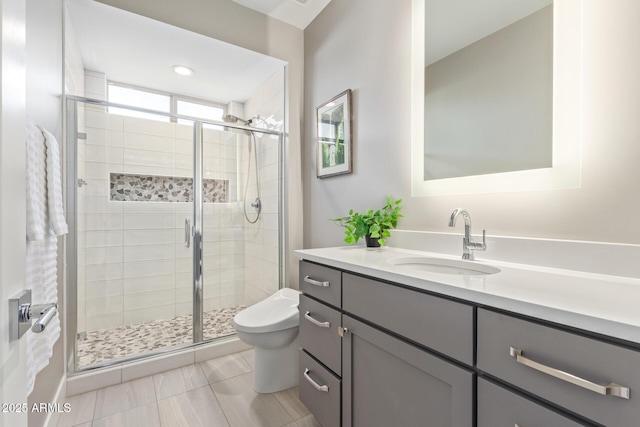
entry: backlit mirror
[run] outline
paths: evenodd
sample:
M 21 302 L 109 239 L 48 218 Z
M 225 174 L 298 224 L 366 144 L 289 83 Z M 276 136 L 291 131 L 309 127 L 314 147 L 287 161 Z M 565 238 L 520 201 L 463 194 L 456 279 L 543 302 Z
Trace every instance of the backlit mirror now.
M 579 183 L 580 53 L 580 0 L 423 0 L 413 0 L 412 168 L 412 196 L 420 196 L 578 187 Z

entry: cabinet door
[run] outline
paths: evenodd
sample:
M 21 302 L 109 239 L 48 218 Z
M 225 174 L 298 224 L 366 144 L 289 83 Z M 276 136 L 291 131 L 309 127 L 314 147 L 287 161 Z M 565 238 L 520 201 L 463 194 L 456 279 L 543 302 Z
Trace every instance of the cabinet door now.
M 343 342 L 343 427 L 387 427 L 391 426 L 468 427 L 473 425 L 473 391 L 474 373 L 450 363 L 425 351 L 353 319 L 343 315 L 343 326 L 348 329 Z

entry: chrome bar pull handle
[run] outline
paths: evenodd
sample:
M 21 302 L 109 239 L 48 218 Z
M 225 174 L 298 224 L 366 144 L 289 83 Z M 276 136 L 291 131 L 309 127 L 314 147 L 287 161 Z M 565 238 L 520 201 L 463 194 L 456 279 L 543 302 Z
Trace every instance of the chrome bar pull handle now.
M 625 399 L 630 399 L 630 388 L 613 383 L 606 385 L 598 384 L 563 371 L 540 363 L 528 358 L 523 355 L 523 350 L 514 347 L 510 347 L 510 356 L 514 357 L 518 363 L 553 377 L 602 395 L 609 396 L 613 396 Z
M 184 247 L 189 248 L 191 244 L 191 231 L 190 220 L 187 218 L 185 218 L 185 228 Z
M 318 281 L 310 278 L 310 276 L 305 276 L 303 280 L 307 283 L 315 286 L 322 287 L 328 287 L 330 286 L 330 282 L 326 281 Z
M 311 313 L 307 310 L 304 316 L 308 321 L 309 321 L 315 325 L 322 328 L 330 328 L 331 325 L 329 321 L 321 322 L 311 316 Z
M 306 380 L 317 390 L 323 392 L 328 392 L 330 388 L 326 385 L 322 385 L 322 386 L 317 383 L 309 376 L 309 372 L 310 372 L 308 368 L 305 368 L 305 370 L 303 374 Z

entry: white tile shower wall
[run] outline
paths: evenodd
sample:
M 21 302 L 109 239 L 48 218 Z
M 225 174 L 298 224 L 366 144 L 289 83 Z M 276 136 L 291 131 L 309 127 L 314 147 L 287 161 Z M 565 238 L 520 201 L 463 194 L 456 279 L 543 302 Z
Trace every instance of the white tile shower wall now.
M 278 199 L 278 163 L 279 157 L 277 137 L 257 134 L 256 139 L 258 150 L 258 170 L 260 178 L 262 209 L 261 217 L 256 224 L 245 223 L 244 232 L 245 304 L 250 305 L 267 297 L 277 290 L 279 285 L 279 263 L 278 214 L 279 210 Z M 255 126 L 278 131 L 284 131 L 284 68 L 277 73 L 244 104 L 245 117 L 259 115 L 261 119 L 254 122 Z M 254 199 L 250 196 L 255 193 L 255 168 L 249 178 L 249 202 Z M 243 186 L 246 179 L 248 152 L 244 150 L 242 168 Z
M 192 128 L 188 126 L 114 115 L 89 108 L 86 112 L 86 141 L 80 141 L 82 154 L 78 156 L 87 186 L 80 189 L 78 194 L 79 226 L 79 284 L 79 331 L 90 331 L 188 314 L 192 312 L 192 249 L 184 247 L 184 222 L 186 218 L 193 220 L 191 203 L 145 202 L 121 202 L 109 200 L 109 173 L 116 172 L 191 177 L 193 163 Z M 204 284 L 205 310 L 234 305 L 244 302 L 244 288 L 242 215 L 237 203 L 238 185 L 237 134 L 205 128 L 204 141 L 204 177 L 230 180 L 230 203 L 204 204 Z

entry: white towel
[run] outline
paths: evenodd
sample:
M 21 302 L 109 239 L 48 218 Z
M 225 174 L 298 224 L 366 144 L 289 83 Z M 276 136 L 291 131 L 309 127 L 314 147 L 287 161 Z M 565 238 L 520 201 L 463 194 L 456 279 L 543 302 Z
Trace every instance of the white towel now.
M 58 143 L 49 132 L 37 127 L 32 121 L 27 120 L 26 140 L 27 168 L 27 207 L 26 278 L 27 288 L 32 289 L 32 305 L 40 304 L 57 303 L 57 252 L 58 236 L 67 233 L 67 225 L 63 215 L 60 155 Z M 59 315 L 56 315 L 47 326 L 44 332 L 37 334 L 29 330 L 26 335 L 27 394 L 31 394 L 37 373 L 48 365 L 55 343 L 59 338 L 61 329 Z
M 58 238 L 52 233 L 48 233 L 43 241 L 27 241 L 26 254 L 26 286 L 32 290 L 32 304 L 58 303 L 57 290 L 57 244 Z M 61 329 L 59 315 L 56 315 L 49 323 L 44 331 L 40 333 L 35 333 L 30 330 L 26 333 L 26 352 L 25 356 L 27 369 L 27 394 L 32 393 L 37 373 L 47 366 L 53 353 L 53 346 L 60 336 Z
M 68 233 L 68 228 L 64 217 L 62 195 L 61 172 L 60 150 L 58 142 L 53 135 L 44 128 L 40 127 L 45 139 L 46 151 L 46 168 L 47 190 L 48 212 L 48 222 L 54 234 L 58 236 Z
M 46 197 L 47 193 L 46 166 L 46 149 L 44 136 L 39 128 L 29 119 L 27 119 L 26 132 L 26 199 L 27 203 L 26 210 L 26 232 L 28 241 L 43 240 L 45 235 L 47 209 L 47 201 Z

